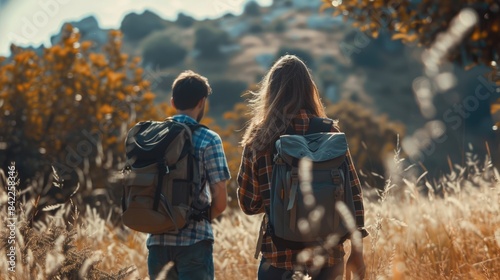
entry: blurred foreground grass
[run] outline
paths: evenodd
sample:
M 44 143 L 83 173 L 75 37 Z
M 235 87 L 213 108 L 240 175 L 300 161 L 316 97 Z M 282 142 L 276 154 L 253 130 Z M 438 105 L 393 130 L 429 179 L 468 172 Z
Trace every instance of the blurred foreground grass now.
M 455 166 L 453 171 L 439 182 L 431 183 L 422 178 L 405 179 L 404 173 L 390 178 L 384 191 L 375 196 L 365 191 L 366 224 L 371 235 L 364 239 L 365 261 L 367 265 L 367 279 L 500 279 L 500 187 L 498 171 L 487 162 L 482 166 L 477 161 L 468 163 L 466 167 Z M 8 273 L 7 250 L 8 228 L 2 227 L 0 256 L 5 260 L 0 262 L 1 278 L 29 279 L 147 279 L 147 250 L 145 246 L 146 235 L 114 227 L 109 221 L 100 217 L 95 210 L 89 209 L 81 217 L 70 204 L 59 210 L 44 223 L 36 222 L 31 226 L 23 211 L 19 212 L 16 231 L 16 273 Z M 215 238 L 214 259 L 217 279 L 255 279 L 258 262 L 253 257 L 261 216 L 248 217 L 238 210 L 228 210 L 220 221 L 214 223 Z M 4 199 L 0 199 L 3 205 L 0 215 L 5 222 L 7 214 Z M 422 195 L 422 188 L 426 189 L 426 195 Z M 350 251 L 347 243 L 346 252 Z M 80 222 L 72 224 L 75 219 Z

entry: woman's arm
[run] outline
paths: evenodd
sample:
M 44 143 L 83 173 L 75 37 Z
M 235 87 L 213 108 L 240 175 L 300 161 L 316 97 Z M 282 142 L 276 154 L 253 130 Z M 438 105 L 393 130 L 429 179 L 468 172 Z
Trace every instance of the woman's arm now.
M 258 180 L 258 169 L 256 165 L 256 160 L 251 151 L 245 147 L 243 151 L 242 156 L 239 173 L 238 174 L 238 197 L 239 205 L 243 212 L 249 215 L 257 214 L 262 213 L 265 211 Z

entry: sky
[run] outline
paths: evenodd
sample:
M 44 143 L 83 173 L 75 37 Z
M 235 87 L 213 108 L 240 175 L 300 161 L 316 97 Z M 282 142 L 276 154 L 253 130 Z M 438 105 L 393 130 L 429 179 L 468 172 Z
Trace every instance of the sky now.
M 241 13 L 245 5 L 249 0 L 131 0 L 16 0 L 10 1 L 0 0 L 0 56 L 10 55 L 9 47 L 11 43 L 22 46 L 37 46 L 41 44 L 50 45 L 50 37 L 58 33 L 65 22 L 72 21 L 77 21 L 90 15 L 94 15 L 97 19 L 101 28 L 113 28 L 118 29 L 124 16 L 132 12 L 140 13 L 147 9 L 151 10 L 166 19 L 175 19 L 180 11 L 198 19 L 219 17 L 229 12 L 236 14 Z M 266 6 L 271 4 L 273 0 L 256 0 L 260 5 Z

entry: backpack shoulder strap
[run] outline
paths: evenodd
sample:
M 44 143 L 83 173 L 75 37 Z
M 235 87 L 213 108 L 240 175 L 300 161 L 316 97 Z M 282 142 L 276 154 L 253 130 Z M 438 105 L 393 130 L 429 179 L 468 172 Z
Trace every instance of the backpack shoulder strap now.
M 209 204 L 204 207 L 200 206 L 200 196 L 205 190 L 207 183 L 207 179 L 198 167 L 197 158 L 194 152 L 193 133 L 198 129 L 202 128 L 209 129 L 208 127 L 202 124 L 198 123 L 182 123 L 189 128 L 193 151 L 192 157 L 190 159 L 192 160 L 191 165 L 192 163 L 194 169 L 191 170 L 192 174 L 191 177 L 192 179 L 195 171 L 197 171 L 198 181 L 197 183 L 200 185 L 200 189 L 195 189 L 193 196 L 194 198 L 190 207 L 191 207 L 189 218 L 197 221 L 201 221 L 201 219 L 205 219 L 209 222 L 211 222 L 211 215 L 210 210 L 211 204 Z
M 197 129 L 202 128 L 209 129 L 208 127 L 202 124 L 198 123 L 194 124 L 188 123 L 185 124 L 191 129 L 191 132 L 195 132 Z
M 288 127 L 286 129 L 285 134 L 288 135 L 292 135 L 296 134 L 296 132 L 294 128 L 293 127 L 293 123 L 290 123 Z
M 186 122 L 187 123 L 182 122 L 182 125 L 183 124 L 189 127 L 191 130 L 193 132 L 199 128 L 204 128 L 209 129 L 208 127 L 202 124 L 198 123 L 195 124 Z M 176 120 L 172 117 L 169 117 L 164 120 L 166 123 L 167 121 L 172 122 L 181 123 L 181 122 L 180 122 Z
M 323 118 L 315 117 L 310 119 L 309 127 L 306 133 L 307 134 L 317 133 L 322 132 L 330 132 L 334 121 L 328 118 Z

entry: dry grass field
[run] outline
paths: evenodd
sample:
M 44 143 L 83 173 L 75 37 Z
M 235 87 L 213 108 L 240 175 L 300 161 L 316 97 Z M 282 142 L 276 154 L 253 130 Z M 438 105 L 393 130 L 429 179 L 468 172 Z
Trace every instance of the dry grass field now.
M 439 182 L 433 183 L 426 182 L 425 177 L 405 180 L 405 176 L 392 176 L 388 180 L 384 191 L 375 196 L 365 193 L 366 224 L 371 235 L 364 239 L 365 260 L 367 265 L 366 279 L 500 279 L 500 187 L 498 171 L 487 163 L 481 166 L 477 161 L 468 163 L 466 168 L 456 166 L 453 172 Z M 29 203 L 19 210 L 16 232 L 16 273 L 7 273 L 9 263 L 5 260 L 9 230 L 2 226 L 0 254 L 4 260 L 0 262 L 1 279 L 147 279 L 145 235 L 115 227 L 107 220 L 98 216 L 95 210 L 88 209 L 80 217 L 71 204 L 61 209 L 44 223 L 36 222 L 31 227 L 25 213 Z M 221 220 L 214 223 L 215 237 L 214 257 L 217 279 L 255 279 L 258 261 L 253 258 L 257 232 L 261 216 L 245 216 L 240 210 L 234 209 L 226 212 Z M 2 206 L 2 222 L 6 216 L 7 210 Z M 422 187 L 427 189 L 427 195 L 422 195 Z M 348 243 L 345 250 L 349 252 Z

